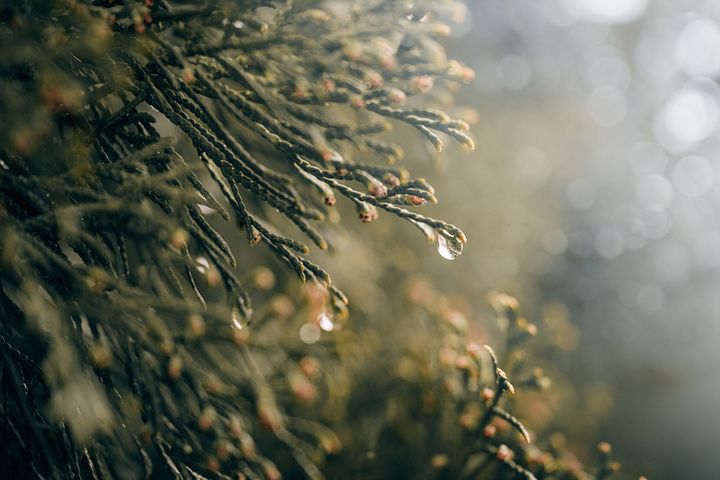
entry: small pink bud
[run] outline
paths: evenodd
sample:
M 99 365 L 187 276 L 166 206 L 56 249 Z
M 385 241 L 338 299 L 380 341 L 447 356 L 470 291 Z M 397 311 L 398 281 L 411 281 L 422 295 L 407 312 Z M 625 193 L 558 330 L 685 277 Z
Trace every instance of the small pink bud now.
M 476 343 L 472 342 L 468 344 L 466 348 L 468 353 L 472 358 L 476 359 L 480 358 L 481 354 L 485 350 Z
M 205 275 L 206 282 L 209 286 L 214 287 L 219 286 L 222 280 L 219 270 L 213 266 L 209 267 Z
M 514 457 L 514 452 L 508 447 L 506 445 L 502 444 L 498 449 L 496 456 L 498 460 L 505 461 L 512 460 Z
M 387 187 L 378 181 L 373 179 L 369 182 L 368 189 L 371 194 L 376 197 L 385 197 L 388 192 Z
M 384 81 L 382 76 L 378 72 L 372 71 L 366 74 L 365 78 L 371 88 L 378 88 L 383 85 Z
M 304 376 L 296 375 L 292 375 L 290 382 L 290 388 L 294 396 L 300 401 L 309 403 L 313 401 L 317 398 L 318 394 L 317 388 Z
M 241 346 L 247 345 L 249 341 L 250 337 L 250 333 L 248 328 L 233 328 L 233 341 L 236 345 Z
M 264 464 L 263 469 L 264 473 L 267 480 L 281 480 L 282 476 L 280 472 L 274 465 L 270 464 Z
M 394 88 L 388 92 L 388 97 L 390 101 L 395 104 L 400 105 L 404 104 L 407 98 L 405 93 L 401 90 Z
M 411 81 L 411 86 L 414 92 L 419 93 L 425 93 L 432 89 L 434 85 L 434 81 L 432 77 L 425 75 L 416 77 Z
M 322 83 L 323 89 L 327 92 L 332 92 L 334 91 L 336 86 L 334 81 L 332 79 L 325 77 L 327 78 L 323 78 Z
M 392 174 L 388 173 L 383 178 L 383 182 L 387 185 L 392 187 L 400 185 L 400 181 L 398 177 Z
M 471 83 L 475 78 L 475 71 L 471 68 L 467 66 L 463 66 L 459 74 L 459 75 L 463 82 L 467 83 Z
M 301 359 L 299 363 L 299 367 L 303 374 L 310 378 L 316 378 L 320 371 L 320 364 L 318 360 L 313 357 L 307 356 Z
M 249 459 L 254 459 L 256 452 L 255 444 L 253 439 L 247 432 L 243 432 L 240 437 L 240 450 L 244 458 Z
M 343 52 L 348 59 L 355 61 L 359 59 L 362 55 L 362 49 L 359 44 L 353 42 L 345 46 Z
M 397 63 L 397 60 L 395 56 L 391 54 L 382 54 L 379 59 L 379 63 L 382 68 L 386 70 L 390 70 L 396 67 Z
M 459 369 L 463 370 L 467 369 L 471 366 L 471 362 L 469 357 L 464 355 L 462 355 L 457 358 L 455 362 L 455 366 Z
M 494 398 L 495 394 L 494 390 L 490 389 L 492 388 L 484 387 L 481 393 L 481 397 L 486 403 L 490 401 Z
M 196 81 L 196 78 L 193 71 L 190 67 L 185 67 L 182 72 L 182 78 L 185 83 L 189 85 L 192 84 Z
M 356 109 L 361 109 L 365 107 L 365 101 L 360 97 L 353 97 L 350 102 L 351 106 Z
M 343 157 L 337 151 L 330 149 L 326 149 L 321 152 L 321 155 L 324 161 L 329 162 L 333 161 L 336 162 L 341 162 L 343 161 Z
M 236 439 L 240 439 L 244 431 L 241 420 L 236 416 L 232 416 L 229 421 L 229 426 L 228 424 L 229 431 L 231 436 Z

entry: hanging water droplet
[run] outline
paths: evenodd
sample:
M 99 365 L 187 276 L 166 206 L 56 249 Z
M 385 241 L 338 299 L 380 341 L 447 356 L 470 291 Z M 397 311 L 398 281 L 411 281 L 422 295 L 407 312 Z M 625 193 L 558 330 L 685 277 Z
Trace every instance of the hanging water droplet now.
M 231 319 L 233 327 L 237 329 L 243 329 L 244 327 L 241 321 L 241 317 L 240 313 L 237 308 L 233 307 L 231 311 Z
M 322 311 L 318 317 L 318 323 L 321 329 L 328 332 L 333 330 L 335 326 L 331 317 L 328 313 Z
M 425 235 L 429 241 L 435 241 L 438 235 L 436 231 L 429 225 L 425 223 L 412 221 Z
M 438 234 L 437 237 L 438 253 L 444 258 L 448 260 L 453 260 L 459 256 L 462 252 L 463 246 L 462 242 L 457 239 L 453 237 L 447 238 L 440 234 Z
M 206 273 L 210 265 L 209 264 L 208 260 L 204 257 L 197 257 L 196 260 L 197 264 L 196 266 L 197 270 L 201 273 Z

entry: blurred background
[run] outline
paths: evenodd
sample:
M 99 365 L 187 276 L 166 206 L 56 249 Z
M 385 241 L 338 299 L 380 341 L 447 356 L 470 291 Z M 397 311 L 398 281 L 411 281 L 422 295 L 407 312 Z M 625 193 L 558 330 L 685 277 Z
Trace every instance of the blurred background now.
M 720 2 L 695 0 L 486 0 L 469 4 L 468 13 L 453 33 L 448 52 L 476 69 L 475 82 L 462 91 L 456 103 L 474 106 L 480 115 L 474 129 L 478 149 L 473 154 L 449 154 L 448 176 L 434 182 L 446 217 L 465 228 L 470 239 L 462 258 L 447 266 L 440 258 L 428 257 L 422 269 L 433 269 L 452 285 L 480 298 L 490 287 L 518 294 L 532 318 L 548 308 L 563 308 L 582 334 L 574 353 L 559 364 L 578 385 L 578 405 L 607 410 L 596 438 L 612 442 L 624 463 L 654 479 L 720 478 L 720 457 L 714 454 L 716 432 L 720 431 L 720 244 L 718 167 L 720 107 Z M 594 401 L 583 403 L 582 391 L 594 391 Z
M 471 311 L 487 312 L 487 293 L 494 288 L 517 295 L 528 317 L 568 318 L 581 335 L 566 338 L 567 351 L 550 360 L 575 386 L 561 391 L 573 413 L 552 412 L 566 422 L 559 426 L 572 441 L 610 441 L 627 470 L 656 479 L 720 479 L 720 456 L 714 454 L 716 432 L 720 431 L 720 191 L 718 166 L 720 107 L 720 2 L 697 0 L 487 0 L 470 2 L 467 10 L 447 20 L 454 25 L 447 53 L 469 64 L 476 72 L 475 82 L 460 91 L 455 104 L 471 106 L 475 111 L 457 107 L 453 114 L 477 121 L 473 127 L 477 148 L 472 154 L 450 146 L 446 154 L 438 158 L 421 141 L 405 155 L 412 172 L 431 177 L 441 203 L 425 211 L 462 226 L 470 239 L 463 255 L 451 263 L 434 254 L 411 227 L 400 228 L 384 218 L 367 229 L 399 231 L 388 245 L 387 254 L 408 271 L 427 272 L 446 291 L 463 295 Z M 351 266 L 346 258 L 331 270 L 343 285 L 342 271 L 370 279 L 372 267 L 359 260 Z M 349 239 L 352 249 L 364 248 Z

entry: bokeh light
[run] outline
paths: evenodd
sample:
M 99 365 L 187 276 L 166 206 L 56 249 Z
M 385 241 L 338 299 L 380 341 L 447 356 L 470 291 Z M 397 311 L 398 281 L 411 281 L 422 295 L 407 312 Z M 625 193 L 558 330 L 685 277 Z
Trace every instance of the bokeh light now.
M 710 407 L 708 396 L 720 391 L 720 377 L 706 374 L 720 367 L 717 343 L 720 338 L 720 270 L 720 184 L 717 171 L 720 154 L 720 5 L 702 0 L 545 0 L 537 2 L 495 0 L 470 4 L 473 28 L 456 31 L 454 50 L 477 71 L 473 86 L 461 92 L 459 103 L 471 104 L 481 113 L 477 129 L 480 164 L 467 165 L 459 158 L 452 168 L 461 168 L 464 186 L 438 185 L 438 191 L 452 192 L 451 206 L 474 220 L 465 254 L 467 269 L 458 278 L 480 278 L 472 290 L 503 287 L 540 299 L 556 300 L 568 307 L 569 318 L 584 333 L 575 360 L 566 370 L 580 383 L 607 383 L 615 396 L 610 415 L 597 438 L 613 441 L 629 462 L 653 479 L 715 478 L 720 462 L 709 452 L 711 433 L 720 429 L 720 409 Z M 492 261 L 474 254 L 475 249 L 494 249 Z M 477 200 L 472 206 L 460 200 L 465 190 Z

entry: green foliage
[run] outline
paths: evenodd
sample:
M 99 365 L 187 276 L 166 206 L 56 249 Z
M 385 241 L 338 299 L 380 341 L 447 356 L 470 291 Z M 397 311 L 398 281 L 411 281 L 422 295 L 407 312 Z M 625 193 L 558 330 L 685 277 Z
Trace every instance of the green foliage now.
M 0 8 L 0 262 L 1 352 L 3 467 L 19 476 L 62 478 L 212 477 L 235 478 L 323 477 L 324 467 L 336 477 L 384 477 L 393 460 L 383 455 L 361 467 L 356 461 L 366 450 L 357 444 L 326 465 L 325 455 L 338 455 L 342 442 L 328 426 L 344 429 L 343 411 L 357 403 L 355 375 L 378 374 L 384 367 L 363 371 L 350 367 L 368 351 L 352 351 L 352 336 L 338 327 L 347 315 L 346 298 L 321 267 L 305 258 L 310 249 L 297 235 L 327 250 L 323 219 L 338 217 L 335 194 L 346 198 L 364 223 L 374 220 L 381 209 L 410 222 L 438 243 L 441 256 L 455 258 L 467 240 L 456 226 L 416 213 L 414 207 L 436 202 L 432 186 L 393 165 L 403 151 L 383 135 L 394 122 L 410 125 L 440 151 L 447 136 L 472 149 L 467 123 L 423 106 L 416 98 L 436 86 L 471 80 L 471 70 L 446 58 L 437 40 L 448 28 L 437 20 L 457 6 L 451 1 L 276 2 L 58 1 L 4 2 Z M 463 386 L 442 394 L 437 403 L 453 411 L 474 405 L 465 433 L 448 430 L 420 448 L 433 452 L 431 473 L 412 476 L 455 478 L 475 472 L 467 463 L 479 454 L 500 463 L 499 473 L 534 478 L 529 468 L 553 475 L 566 469 L 534 465 L 520 440 L 530 441 L 525 426 L 502 406 L 512 386 L 491 351 L 472 350 L 457 371 L 433 364 L 422 381 L 407 379 L 397 401 L 417 409 L 415 391 L 429 392 L 448 375 Z M 218 217 L 243 233 L 249 246 L 263 245 L 308 285 L 302 290 L 289 278 L 278 287 L 272 271 L 254 266 L 270 259 L 221 236 Z M 520 433 L 500 444 L 480 436 L 498 420 Z M 375 429 L 381 439 L 393 438 L 397 424 Z M 251 296 L 263 301 L 253 314 Z M 430 359 L 441 345 L 429 344 Z M 466 348 L 461 338 L 451 348 Z

